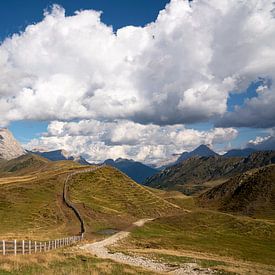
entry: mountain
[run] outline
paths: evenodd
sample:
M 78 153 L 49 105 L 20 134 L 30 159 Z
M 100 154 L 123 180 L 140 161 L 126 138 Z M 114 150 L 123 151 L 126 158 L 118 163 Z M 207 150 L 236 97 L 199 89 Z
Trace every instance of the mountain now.
M 227 157 L 247 157 L 252 153 L 256 152 L 258 150 L 256 150 L 252 148 L 247 148 L 243 149 L 234 149 L 230 150 L 222 156 Z
M 247 158 L 239 157 L 228 157 L 226 158 L 221 156 L 203 157 L 193 157 L 166 169 L 147 179 L 144 184 L 148 186 L 163 189 L 180 191 L 188 195 L 202 191 L 209 187 L 210 181 L 213 185 L 218 179 L 220 184 L 220 182 L 238 174 L 245 172 L 251 169 L 260 167 L 275 163 L 275 151 L 266 151 L 262 152 L 257 152 L 250 154 Z
M 254 216 L 258 216 L 275 217 L 275 165 L 273 164 L 265 167 L 251 170 L 234 177 L 222 184 L 213 188 L 199 196 L 198 200 L 201 206 L 214 207 L 220 210 L 230 212 L 236 212 L 236 213 Z
M 12 133 L 6 128 L 2 128 L 1 130 L 0 128 L 0 159 L 9 160 L 13 159 L 25 154 L 26 153 L 25 151 L 19 143 L 14 137 Z
M 142 183 L 147 178 L 152 176 L 158 172 L 158 170 L 150 167 L 137 161 L 119 158 L 116 160 L 109 159 L 104 162 L 104 163 L 108 165 L 116 168 L 121 171 L 127 175 L 135 181 L 139 183 Z
M 198 156 L 199 157 L 203 157 L 218 156 L 218 154 L 209 148 L 209 147 L 205 145 L 201 145 L 195 149 L 194 150 L 190 152 L 186 152 L 182 153 L 180 157 L 178 158 L 177 163 L 181 162 L 188 159 L 192 157 Z
M 72 160 L 79 163 L 80 164 L 86 165 L 90 165 L 91 164 L 87 161 L 81 156 L 76 157 L 72 156 L 66 151 L 62 149 L 59 150 L 49 151 L 42 152 L 44 151 L 31 151 L 31 153 L 41 156 L 49 160 L 54 161 L 68 160 Z

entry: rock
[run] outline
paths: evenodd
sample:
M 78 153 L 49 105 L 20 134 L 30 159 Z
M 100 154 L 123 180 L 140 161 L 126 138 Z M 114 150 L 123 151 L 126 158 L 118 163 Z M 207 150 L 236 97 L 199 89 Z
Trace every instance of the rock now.
M 12 133 L 6 128 L 2 128 L 1 130 L 0 128 L 0 159 L 9 160 L 19 157 L 25 154 L 26 154 L 26 152 L 22 147 L 19 142 L 15 139 Z

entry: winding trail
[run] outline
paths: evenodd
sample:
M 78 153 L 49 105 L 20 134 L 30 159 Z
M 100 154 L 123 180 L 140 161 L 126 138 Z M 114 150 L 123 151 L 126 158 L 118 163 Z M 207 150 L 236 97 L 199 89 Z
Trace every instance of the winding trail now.
M 210 269 L 200 268 L 197 264 L 193 263 L 188 263 L 182 264 L 180 268 L 174 267 L 168 263 L 157 262 L 145 257 L 128 255 L 119 252 L 115 253 L 111 253 L 107 247 L 112 246 L 119 242 L 119 241 L 128 237 L 130 233 L 129 231 L 121 231 L 101 241 L 81 246 L 79 248 L 95 255 L 100 258 L 105 259 L 110 259 L 120 263 L 143 268 L 157 273 L 182 274 L 197 275 L 214 274 Z M 83 170 L 76 171 L 68 175 L 64 183 L 63 192 L 63 199 L 67 206 L 72 209 L 79 221 L 81 226 L 81 234 L 83 239 L 85 231 L 85 224 L 80 212 L 74 204 L 70 200 L 68 195 L 69 187 L 69 181 L 74 175 L 84 173 L 88 173 L 96 170 L 102 168 L 103 165 L 96 167 L 90 168 Z M 132 224 L 135 227 L 139 227 L 143 226 L 146 222 L 154 220 L 152 219 L 141 219 Z
M 108 247 L 113 246 L 120 241 L 128 237 L 130 233 L 129 231 L 121 231 L 101 241 L 81 246 L 80 245 L 80 249 L 84 250 L 100 258 L 105 259 L 109 259 L 123 264 L 127 264 L 132 266 L 144 268 L 151 271 L 159 273 L 180 274 L 192 274 L 196 275 L 209 274 L 214 274 L 210 269 L 200 268 L 197 264 L 191 263 L 182 264 L 181 268 L 176 268 L 172 266 L 167 263 L 163 263 L 157 262 L 147 258 L 139 256 L 132 256 L 124 254 L 119 252 L 113 253 L 109 251 Z M 134 223 L 133 222 L 133 226 L 139 227 L 143 226 L 147 222 L 154 219 L 141 219 Z
M 75 214 L 80 223 L 80 233 L 83 239 L 85 231 L 85 223 L 80 212 L 74 204 L 70 201 L 68 193 L 69 189 L 69 180 L 75 175 L 79 174 L 92 172 L 101 168 L 105 166 L 106 165 L 100 165 L 100 166 L 89 168 L 77 171 L 71 172 L 73 173 L 68 174 L 65 180 L 63 188 L 63 200 L 65 203 Z

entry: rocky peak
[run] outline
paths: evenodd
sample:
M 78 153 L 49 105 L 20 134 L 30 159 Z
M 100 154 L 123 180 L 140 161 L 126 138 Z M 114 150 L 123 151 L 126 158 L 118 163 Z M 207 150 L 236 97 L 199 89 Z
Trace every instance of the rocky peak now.
M 6 128 L 0 128 L 0 159 L 3 159 L 8 160 L 13 159 L 25 154 L 26 153 L 25 151 L 20 144 L 14 137 L 12 133 Z

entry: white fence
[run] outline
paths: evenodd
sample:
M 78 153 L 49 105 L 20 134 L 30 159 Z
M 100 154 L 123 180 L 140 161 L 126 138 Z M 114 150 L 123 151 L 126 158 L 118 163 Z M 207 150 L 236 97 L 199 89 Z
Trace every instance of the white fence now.
M 80 236 L 75 236 L 58 239 L 46 241 L 18 240 L 4 240 L 0 241 L 0 255 L 12 255 L 23 254 L 21 255 L 28 254 L 33 254 L 38 253 L 45 252 L 74 244 L 82 240 L 83 238 L 83 234 Z

